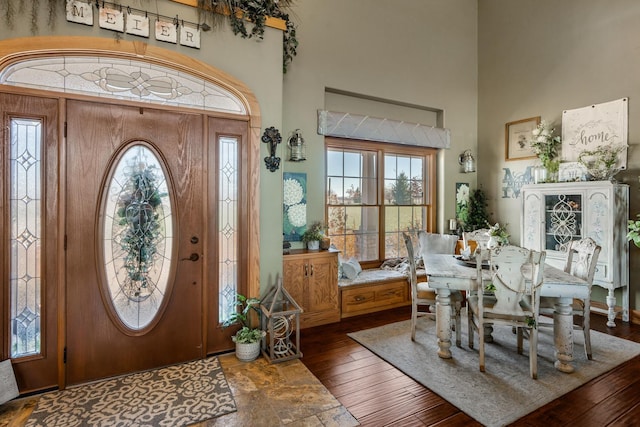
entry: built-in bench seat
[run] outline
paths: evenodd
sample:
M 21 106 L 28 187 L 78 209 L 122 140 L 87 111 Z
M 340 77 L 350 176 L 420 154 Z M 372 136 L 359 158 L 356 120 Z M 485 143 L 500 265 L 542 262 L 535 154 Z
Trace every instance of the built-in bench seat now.
M 379 311 L 411 304 L 410 286 L 407 275 L 399 270 L 394 270 L 375 268 L 362 270 L 353 280 L 341 278 L 338 282 L 341 299 L 341 318 L 349 317 Z M 425 281 L 424 269 L 418 269 L 418 281 Z

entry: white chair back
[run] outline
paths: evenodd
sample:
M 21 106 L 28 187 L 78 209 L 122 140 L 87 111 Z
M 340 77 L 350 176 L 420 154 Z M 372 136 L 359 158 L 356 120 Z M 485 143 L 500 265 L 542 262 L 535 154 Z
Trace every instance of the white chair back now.
M 477 243 L 477 247 L 481 249 L 487 249 L 487 244 L 490 238 L 489 233 L 489 229 L 483 228 L 484 229 L 479 229 L 472 231 L 467 232 L 463 232 L 463 240 L 465 245 L 469 245 L 469 241 L 474 241 Z
M 570 242 L 567 252 L 567 257 L 564 271 L 588 282 L 590 287 L 592 285 L 597 261 L 602 248 L 591 238 L 588 237 L 583 239 Z
M 423 256 L 426 254 L 454 254 L 458 239 L 457 235 L 430 233 L 421 230 L 418 232 L 418 236 L 420 247 L 420 255 Z

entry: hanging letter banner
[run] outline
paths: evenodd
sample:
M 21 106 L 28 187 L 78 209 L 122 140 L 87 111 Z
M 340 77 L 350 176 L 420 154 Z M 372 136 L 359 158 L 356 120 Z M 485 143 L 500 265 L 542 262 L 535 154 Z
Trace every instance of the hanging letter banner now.
M 177 44 L 177 35 L 178 37 L 177 29 L 177 25 L 170 22 L 162 21 L 158 19 L 155 24 L 155 37 L 157 40 L 172 43 Z
M 102 28 L 119 32 L 124 32 L 124 13 L 120 10 L 111 8 L 103 7 L 99 7 L 99 24 L 100 28 Z
M 180 27 L 180 44 L 186 46 L 199 49 L 200 47 L 200 33 L 201 31 L 199 27 L 188 25 L 182 24 Z
M 67 21 L 92 26 L 93 24 L 93 12 L 92 5 L 82 1 L 72 0 L 66 0 L 66 17 Z
M 128 12 L 126 16 L 126 33 L 134 35 L 148 38 L 150 33 L 149 22 L 148 16 L 139 15 L 129 12 Z

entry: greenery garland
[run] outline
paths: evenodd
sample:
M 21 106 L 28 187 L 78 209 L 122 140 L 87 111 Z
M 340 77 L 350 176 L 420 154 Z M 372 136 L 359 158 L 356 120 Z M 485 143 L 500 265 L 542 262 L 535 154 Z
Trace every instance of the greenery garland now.
M 158 246 L 162 239 L 159 211 L 161 211 L 162 197 L 157 186 L 156 167 L 148 166 L 140 169 L 135 167 L 130 171 L 125 187 L 121 193 L 117 212 L 118 218 L 118 225 L 123 228 L 120 237 L 120 245 L 124 253 L 124 267 L 127 272 L 127 278 L 121 286 L 124 294 L 132 301 L 141 301 L 149 297 L 155 289 L 155 285 L 149 276 L 157 258 Z
M 229 20 L 234 35 L 239 35 L 243 38 L 250 38 L 254 37 L 261 40 L 264 36 L 266 17 L 280 18 L 286 22 L 286 27 L 283 38 L 283 72 L 286 73 L 288 66 L 297 54 L 298 41 L 296 34 L 296 26 L 285 12 L 292 4 L 294 0 L 197 0 L 198 16 L 209 15 L 214 23 L 222 16 Z M 0 0 L 0 13 L 4 8 L 5 14 L 5 21 L 8 28 L 13 30 L 16 16 L 24 14 L 27 4 L 26 0 Z M 30 0 L 30 29 L 32 34 L 38 34 L 38 27 L 40 0 Z M 65 2 L 61 0 L 48 0 L 48 25 L 53 29 L 57 13 L 57 6 L 64 7 Z M 253 25 L 249 30 L 247 24 Z
M 255 38 L 262 40 L 264 36 L 266 17 L 280 18 L 286 22 L 286 28 L 283 38 L 283 72 L 286 73 L 288 66 L 297 54 L 298 43 L 295 25 L 284 11 L 292 5 L 293 0 L 198 0 L 197 6 L 200 15 L 209 14 L 215 24 L 219 16 L 225 16 L 229 21 L 234 35 L 239 35 L 243 38 Z M 253 25 L 249 30 L 247 24 Z

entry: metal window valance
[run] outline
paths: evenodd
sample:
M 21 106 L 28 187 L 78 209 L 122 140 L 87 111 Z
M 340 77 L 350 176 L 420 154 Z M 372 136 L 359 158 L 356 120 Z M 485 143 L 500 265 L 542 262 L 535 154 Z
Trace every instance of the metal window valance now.
M 450 148 L 450 130 L 448 129 L 419 124 L 355 114 L 322 110 L 318 110 L 318 134 L 328 136 L 394 143 L 433 148 Z

